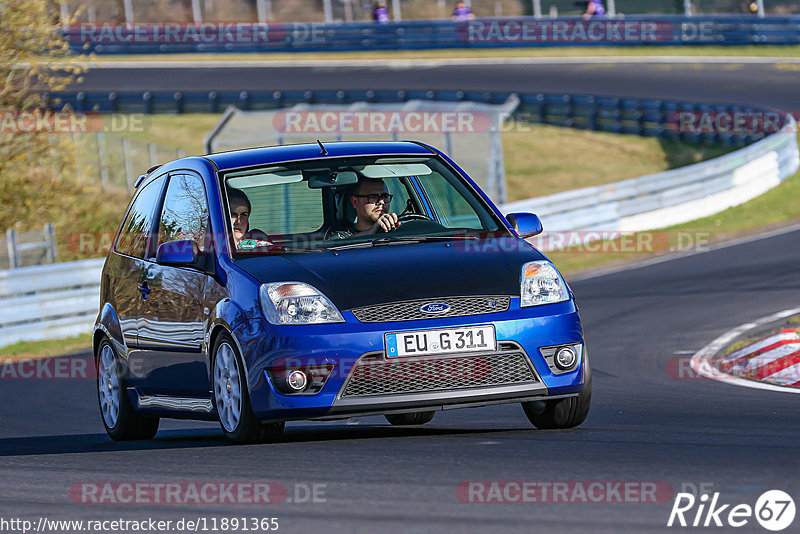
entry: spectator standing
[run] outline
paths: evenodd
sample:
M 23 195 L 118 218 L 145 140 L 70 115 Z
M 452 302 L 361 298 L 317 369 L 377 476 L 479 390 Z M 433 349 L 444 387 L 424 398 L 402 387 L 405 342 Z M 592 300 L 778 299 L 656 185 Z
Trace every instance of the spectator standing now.
M 466 21 L 474 19 L 475 17 L 471 10 L 463 1 L 458 1 L 452 15 L 452 20 L 458 22 Z
M 389 13 L 385 3 L 381 1 L 376 1 L 373 6 L 373 18 L 376 23 L 381 24 L 385 24 L 391 21 L 390 20 Z
M 585 13 L 582 15 L 585 20 L 592 18 L 601 18 L 605 16 L 606 12 L 602 0 L 587 0 L 587 8 Z

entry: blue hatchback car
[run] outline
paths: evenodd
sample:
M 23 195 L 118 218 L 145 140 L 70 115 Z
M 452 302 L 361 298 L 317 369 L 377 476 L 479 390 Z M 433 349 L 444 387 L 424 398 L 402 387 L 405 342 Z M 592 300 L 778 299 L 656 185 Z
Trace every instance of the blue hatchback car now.
M 181 159 L 153 169 L 140 178 L 102 272 L 101 308 L 94 330 L 93 345 L 97 363 L 99 404 L 105 429 L 114 440 L 153 438 L 161 417 L 217 420 L 232 442 L 252 442 L 277 437 L 288 420 L 326 420 L 381 414 L 393 425 L 419 425 L 430 421 L 437 410 L 520 402 L 529 420 L 538 428 L 569 428 L 584 422 L 591 402 L 591 375 L 578 310 L 570 290 L 557 268 L 524 239 L 543 231 L 538 217 L 524 212 L 503 216 L 459 166 L 429 145 L 412 142 L 341 142 L 250 149 Z

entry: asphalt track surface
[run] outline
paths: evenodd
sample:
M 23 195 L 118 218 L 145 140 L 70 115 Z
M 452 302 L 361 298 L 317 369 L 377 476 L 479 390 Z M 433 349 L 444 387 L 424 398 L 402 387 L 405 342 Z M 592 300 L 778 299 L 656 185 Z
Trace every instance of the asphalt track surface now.
M 783 489 L 797 500 L 800 495 L 797 473 L 800 448 L 800 418 L 795 395 L 744 388 L 709 380 L 683 379 L 668 371 L 673 358 L 686 358 L 724 332 L 740 324 L 798 305 L 800 290 L 797 271 L 800 231 L 790 231 L 766 238 L 571 283 L 579 302 L 594 371 L 594 395 L 591 413 L 584 425 L 569 431 L 543 431 L 532 429 L 518 404 L 439 412 L 430 424 L 412 429 L 391 427 L 380 416 L 325 423 L 291 422 L 277 444 L 229 446 L 214 423 L 164 422 L 156 439 L 147 442 L 113 443 L 103 434 L 93 380 L 0 380 L 0 406 L 4 407 L 0 432 L 0 518 L 163 519 L 229 517 L 278 517 L 281 532 L 490 532 L 664 532 L 673 500 L 656 503 L 570 503 L 484 504 L 459 501 L 456 489 L 464 481 L 663 481 L 679 492 L 683 484 L 711 484 L 723 503 L 753 505 L 764 490 Z M 75 504 L 67 494 L 73 483 L 106 481 L 155 482 L 198 481 L 274 481 L 283 484 L 293 497 L 295 485 L 324 484 L 325 502 L 293 502 L 255 507 L 247 505 Z M 717 81 L 707 83 L 694 99 L 729 94 L 739 101 L 756 98 Z M 778 99 L 788 81 L 765 85 L 765 103 L 785 107 Z M 637 91 L 629 80 L 605 80 L 605 87 Z M 746 88 L 758 85 L 757 79 L 736 76 Z M 753 519 L 741 531 L 763 531 Z M 340 72 L 339 79 L 354 87 L 359 82 Z M 639 82 L 659 86 L 643 71 Z M 500 83 L 486 76 L 484 86 Z M 419 75 L 407 75 L 408 86 Z M 643 89 L 638 96 L 655 96 Z
M 80 89 L 88 91 L 126 90 L 131 91 L 263 91 L 282 90 L 286 91 L 367 89 L 380 90 L 439 90 L 549 92 L 631 97 L 769 106 L 794 111 L 800 106 L 800 64 L 730 63 L 666 63 L 658 61 L 647 63 L 605 63 L 593 60 L 587 64 L 542 62 L 532 63 L 506 62 L 499 64 L 481 62 L 474 65 L 413 62 L 389 64 L 374 61 L 354 67 L 344 67 L 338 62 L 330 66 L 318 61 L 312 66 L 271 65 L 239 67 L 233 62 L 226 67 L 182 68 L 173 64 L 160 68 L 123 68 L 111 66 L 89 70 Z

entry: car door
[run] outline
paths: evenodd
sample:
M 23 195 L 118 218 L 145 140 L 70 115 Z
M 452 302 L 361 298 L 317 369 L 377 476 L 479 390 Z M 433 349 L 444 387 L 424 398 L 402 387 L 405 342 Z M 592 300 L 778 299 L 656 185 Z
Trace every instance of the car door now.
M 109 292 L 109 299 L 117 315 L 125 344 L 128 350 L 127 356 L 138 347 L 138 322 L 142 304 L 147 296 L 146 289 L 143 285 L 147 263 L 145 259 L 149 236 L 152 234 L 156 212 L 167 176 L 160 176 L 144 184 L 133 199 L 116 240 L 113 253 L 109 255 L 108 264 L 104 272 L 108 278 L 105 284 Z
M 143 365 L 147 370 L 147 380 L 141 386 L 143 392 L 190 397 L 208 397 L 210 389 L 203 347 L 206 316 L 203 299 L 208 277 L 200 268 L 159 265 L 152 256 L 145 267 L 145 281 L 150 290 L 148 298 L 142 305 L 138 334 L 138 341 Z M 170 174 L 158 222 L 154 254 L 159 246 L 170 241 L 191 240 L 196 241 L 200 253 L 208 253 L 211 245 L 208 206 L 203 180 L 194 173 L 184 171 Z

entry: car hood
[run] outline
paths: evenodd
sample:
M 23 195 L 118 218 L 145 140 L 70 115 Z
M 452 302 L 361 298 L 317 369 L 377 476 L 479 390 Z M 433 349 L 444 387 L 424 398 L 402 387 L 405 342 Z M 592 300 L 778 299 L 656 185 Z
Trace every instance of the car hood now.
M 325 294 L 341 311 L 363 306 L 418 299 L 470 295 L 519 295 L 521 267 L 527 261 L 544 259 L 543 255 L 526 242 L 516 238 L 497 238 L 497 239 L 385 245 L 376 247 L 237 259 L 235 263 L 262 283 L 285 281 L 297 281 L 310 284 Z

